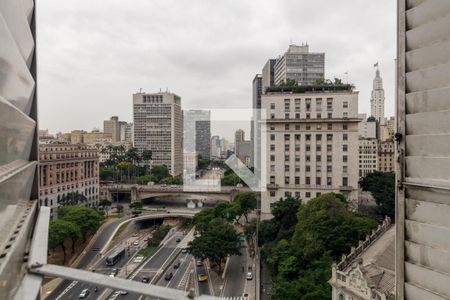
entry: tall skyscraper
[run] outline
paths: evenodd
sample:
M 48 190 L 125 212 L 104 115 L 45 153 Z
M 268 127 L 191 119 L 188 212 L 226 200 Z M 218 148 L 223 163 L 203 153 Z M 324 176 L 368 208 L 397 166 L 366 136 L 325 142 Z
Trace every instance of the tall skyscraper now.
M 212 136 L 211 139 L 211 158 L 221 158 L 222 146 L 221 140 L 219 136 Z
M 245 139 L 245 132 L 241 129 L 239 129 L 235 131 L 234 146 L 235 144 L 235 153 L 238 153 L 239 150 L 238 147 L 239 142 L 243 142 Z
M 385 98 L 382 79 L 380 76 L 380 72 L 378 68 L 378 62 L 376 65 L 377 69 L 376 71 L 376 75 L 373 81 L 373 91 L 372 89 L 370 104 L 371 102 L 371 116 L 372 116 L 379 122 L 381 122 L 384 118 L 384 104 Z
M 263 94 L 266 89 L 267 88 L 273 86 L 275 81 L 275 77 L 274 72 L 275 74 L 274 68 L 277 60 L 275 59 L 269 59 L 264 66 L 262 72 L 262 88 Z
M 286 52 L 279 58 L 277 60 L 274 67 L 274 84 L 277 85 L 288 80 L 288 79 L 297 81 L 299 85 L 312 85 L 318 80 L 324 79 L 325 65 L 325 53 L 310 53 L 308 44 L 299 46 L 291 44 Z
M 154 165 L 166 165 L 169 169 L 171 174 L 174 176 L 182 174 L 183 168 L 183 156 L 182 137 L 183 133 L 182 124 L 181 98 L 175 94 L 167 92 L 153 93 L 149 94 L 140 92 L 133 95 L 134 145 L 140 153 L 147 149 L 152 151 L 152 160 Z
M 120 141 L 120 124 L 118 116 L 112 116 L 109 121 L 108 119 L 103 122 L 103 129 L 104 133 L 109 134 L 111 135 L 112 143 L 116 143 L 116 142 Z
M 358 191 L 358 122 L 358 93 L 350 90 L 334 90 L 298 93 L 285 89 L 284 92 L 268 92 L 262 95 L 262 108 L 267 110 L 267 117 L 265 121 L 267 125 L 267 153 L 266 164 L 267 192 L 261 193 L 261 218 L 271 218 L 271 204 L 286 196 L 298 197 L 307 201 L 324 193 L 337 192 L 344 194 L 351 200 L 357 199 Z
M 211 150 L 211 130 L 210 111 L 204 110 L 184 110 L 183 112 L 184 146 L 184 150 L 190 152 L 195 152 L 200 155 L 204 158 L 210 158 Z M 194 139 L 191 142 L 191 137 L 192 133 L 195 133 Z M 188 144 L 187 141 L 190 141 Z

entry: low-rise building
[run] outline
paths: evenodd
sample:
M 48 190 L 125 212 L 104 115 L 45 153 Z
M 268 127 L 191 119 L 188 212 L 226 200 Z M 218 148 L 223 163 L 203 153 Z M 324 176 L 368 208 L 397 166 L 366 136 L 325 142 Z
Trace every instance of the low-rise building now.
M 388 140 L 384 141 L 381 141 L 379 145 L 378 157 L 379 167 L 379 171 L 384 172 L 394 172 L 395 168 L 395 150 L 394 141 L 392 140 Z
M 378 140 L 373 138 L 369 139 L 359 138 L 359 177 L 361 178 L 373 172 L 378 171 L 379 166 L 378 165 L 378 157 L 379 153 L 378 148 Z
M 83 144 L 41 144 L 39 147 L 39 195 L 40 205 L 51 207 L 51 214 L 52 218 L 57 217 L 57 209 L 63 199 L 70 193 L 79 193 L 86 199 L 78 204 L 88 207 L 97 207 L 99 199 L 99 161 L 97 149 Z
M 386 218 L 380 226 L 369 235 L 367 235 L 365 240 L 359 242 L 358 247 L 352 247 L 350 255 L 343 255 L 340 262 L 332 265 L 332 278 L 328 281 L 332 287 L 332 300 L 388 300 L 395 299 L 395 226 L 392 226 L 389 218 Z

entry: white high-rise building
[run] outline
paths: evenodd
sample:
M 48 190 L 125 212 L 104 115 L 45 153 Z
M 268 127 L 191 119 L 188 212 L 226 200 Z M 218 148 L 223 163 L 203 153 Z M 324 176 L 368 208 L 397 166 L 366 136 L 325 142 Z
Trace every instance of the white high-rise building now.
M 266 164 L 267 192 L 261 193 L 261 214 L 263 219 L 271 218 L 271 204 L 286 196 L 298 197 L 306 201 L 328 192 L 338 192 L 344 194 L 351 200 L 357 198 L 358 178 L 358 124 L 360 120 L 358 116 L 358 93 L 350 90 L 296 93 L 287 89 L 283 92 L 268 92 L 262 95 L 262 108 L 267 110 L 267 116 L 265 120 L 267 128 L 267 155 Z
M 384 119 L 384 106 L 385 98 L 382 78 L 380 77 L 380 73 L 378 68 L 377 66 L 376 75 L 373 81 L 373 89 L 371 95 L 371 115 L 379 122 Z
M 283 82 L 287 82 L 288 79 L 297 81 L 299 85 L 312 85 L 318 80 L 324 79 L 325 61 L 325 53 L 313 53 L 309 52 L 309 45 L 295 45 L 291 44 L 288 49 L 276 62 L 274 66 L 274 84 L 280 84 Z M 265 80 L 264 86 L 271 83 Z M 266 66 L 269 70 L 270 74 L 270 66 Z M 266 79 L 265 73 L 263 78 Z
M 176 176 L 182 174 L 183 168 L 183 155 L 182 138 L 183 134 L 182 121 L 181 98 L 176 94 L 164 92 L 158 93 L 139 93 L 133 94 L 134 146 L 141 152 L 147 149 L 152 151 L 152 159 L 153 165 L 165 165 L 169 168 L 171 175 Z

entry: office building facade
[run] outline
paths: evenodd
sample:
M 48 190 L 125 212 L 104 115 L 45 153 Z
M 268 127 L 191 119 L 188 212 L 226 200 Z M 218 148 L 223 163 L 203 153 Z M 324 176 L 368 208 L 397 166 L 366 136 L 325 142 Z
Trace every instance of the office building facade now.
M 183 170 L 183 148 L 182 141 L 183 137 L 181 99 L 178 95 L 167 92 L 162 92 L 158 93 L 139 93 L 133 94 L 133 113 L 134 135 L 134 145 L 141 154 L 145 150 L 152 150 L 152 159 L 153 165 L 166 165 L 169 169 L 171 175 L 176 176 L 181 175 Z
M 350 199 L 357 198 L 358 174 L 358 93 L 348 90 L 344 90 L 340 92 L 312 92 L 308 93 L 278 92 L 268 92 L 262 96 L 262 108 L 267 110 L 266 124 L 267 128 L 267 158 L 266 165 L 267 173 L 268 191 L 262 193 L 261 213 L 263 218 L 271 218 L 271 204 L 286 196 L 298 197 L 306 201 L 327 192 L 341 192 Z
M 376 75 L 373 81 L 373 89 L 371 93 L 371 98 L 370 102 L 371 106 L 371 116 L 372 116 L 377 120 L 375 121 L 381 122 L 384 118 L 384 106 L 385 98 L 382 78 L 381 78 L 379 69 L 377 67 L 376 74 Z
M 358 149 L 359 157 L 359 168 L 358 172 L 360 178 L 362 178 L 373 172 L 378 171 L 379 165 L 379 151 L 378 140 L 374 138 L 359 138 L 359 151 Z
M 201 155 L 203 159 L 204 158 L 210 159 L 211 153 L 211 130 L 210 111 L 204 110 L 183 110 L 183 125 L 184 137 L 183 144 L 185 153 L 187 151 L 190 153 L 196 152 L 197 155 Z
M 277 60 L 274 66 L 274 84 L 278 85 L 288 80 L 293 80 L 297 81 L 299 85 L 313 85 L 319 80 L 324 79 L 325 67 L 325 53 L 313 53 L 309 52 L 309 45 L 295 45 L 291 44 L 286 52 L 279 58 Z
M 384 141 L 379 142 L 378 153 L 378 161 L 379 165 L 378 170 L 382 172 L 394 172 L 395 162 L 395 145 L 393 140 L 388 140 Z
M 41 144 L 39 147 L 39 201 L 41 206 L 46 206 L 51 207 L 51 215 L 54 219 L 57 215 L 57 210 L 60 205 L 64 205 L 70 193 L 78 193 L 84 197 L 84 201 L 81 201 L 77 204 L 92 208 L 98 206 L 99 198 L 99 154 L 96 148 L 81 144 L 77 145 L 69 144 Z
M 103 129 L 104 133 L 111 135 L 112 142 L 115 143 L 119 141 L 120 141 L 120 125 L 119 118 L 116 116 L 112 116 L 109 120 L 105 120 L 103 123 Z

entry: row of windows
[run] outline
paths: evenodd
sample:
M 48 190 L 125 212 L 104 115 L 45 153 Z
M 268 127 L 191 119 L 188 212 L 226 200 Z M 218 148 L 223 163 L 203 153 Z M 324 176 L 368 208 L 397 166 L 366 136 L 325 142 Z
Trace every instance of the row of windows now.
M 306 144 L 305 147 L 305 151 L 307 152 L 311 151 L 311 146 L 310 144 Z M 290 151 L 290 144 L 284 144 L 284 151 Z M 349 145 L 345 144 L 343 145 L 342 146 L 342 151 L 347 152 L 348 150 L 348 146 Z M 322 151 L 322 145 L 320 144 L 316 144 L 316 151 Z M 332 144 L 327 144 L 327 146 L 326 148 L 328 152 L 331 152 L 332 150 Z M 275 144 L 271 144 L 270 147 L 270 151 L 275 151 L 276 147 L 276 145 Z M 300 151 L 300 144 L 295 144 L 295 151 Z
M 296 112 L 294 116 L 295 119 L 300 120 L 301 118 L 301 114 L 298 112 Z M 286 112 L 285 111 L 284 118 L 285 119 L 291 119 L 291 114 Z M 322 120 L 322 114 L 320 113 L 316 113 L 316 119 L 318 120 Z M 330 112 L 329 114 L 328 112 L 326 118 L 330 120 L 333 119 L 333 114 Z M 306 113 L 305 115 L 305 119 L 308 120 L 312 119 L 311 117 L 311 113 Z M 343 118 L 345 119 L 348 118 L 348 112 L 343 112 L 342 117 Z M 270 115 L 270 119 L 276 119 L 276 117 L 275 113 L 271 113 Z
M 315 110 L 317 111 L 321 111 L 322 109 L 322 98 L 317 98 L 315 99 L 315 103 L 312 102 L 313 98 L 305 98 L 304 105 L 305 103 L 304 107 L 306 111 L 311 111 L 312 105 L 313 104 L 315 104 Z M 301 104 L 302 102 L 300 98 L 296 98 L 295 100 L 294 98 L 294 110 L 297 112 L 301 111 Z M 327 98 L 326 101 L 326 109 L 328 110 L 332 110 L 333 108 L 333 98 Z M 291 101 L 291 99 L 284 99 L 284 110 L 286 111 L 290 111 Z M 349 105 L 348 101 L 343 101 L 342 104 L 342 108 L 346 109 L 350 106 Z M 275 108 L 276 110 L 276 103 L 270 103 L 270 109 L 274 110 Z
M 333 139 L 333 134 L 325 134 L 327 135 L 320 134 L 316 134 L 315 136 L 316 142 L 321 142 L 323 136 L 326 136 L 326 140 L 328 141 L 332 141 Z M 293 136 L 295 141 L 300 141 L 301 137 L 301 134 L 284 134 L 284 141 L 290 141 L 292 136 Z M 305 134 L 305 140 L 307 141 L 311 141 L 313 136 L 312 134 Z M 342 133 L 342 140 L 347 142 L 348 138 L 348 134 L 344 133 L 343 135 Z M 275 141 L 276 137 L 276 134 L 270 134 L 270 141 Z
M 322 165 L 320 164 L 316 164 L 315 167 L 316 172 L 321 172 L 322 170 Z M 284 171 L 286 172 L 290 172 L 291 168 L 291 166 L 287 164 L 285 165 L 284 166 Z M 307 164 L 305 166 L 305 171 L 306 173 L 311 172 L 311 165 Z M 333 169 L 332 165 L 327 165 L 326 168 L 326 172 L 331 172 L 334 170 Z M 342 167 L 342 171 L 345 175 L 348 171 L 348 167 L 349 166 L 345 165 L 343 166 Z M 296 173 L 301 171 L 300 165 L 295 165 L 293 169 L 294 169 Z M 270 165 L 270 172 L 275 172 L 275 165 Z

